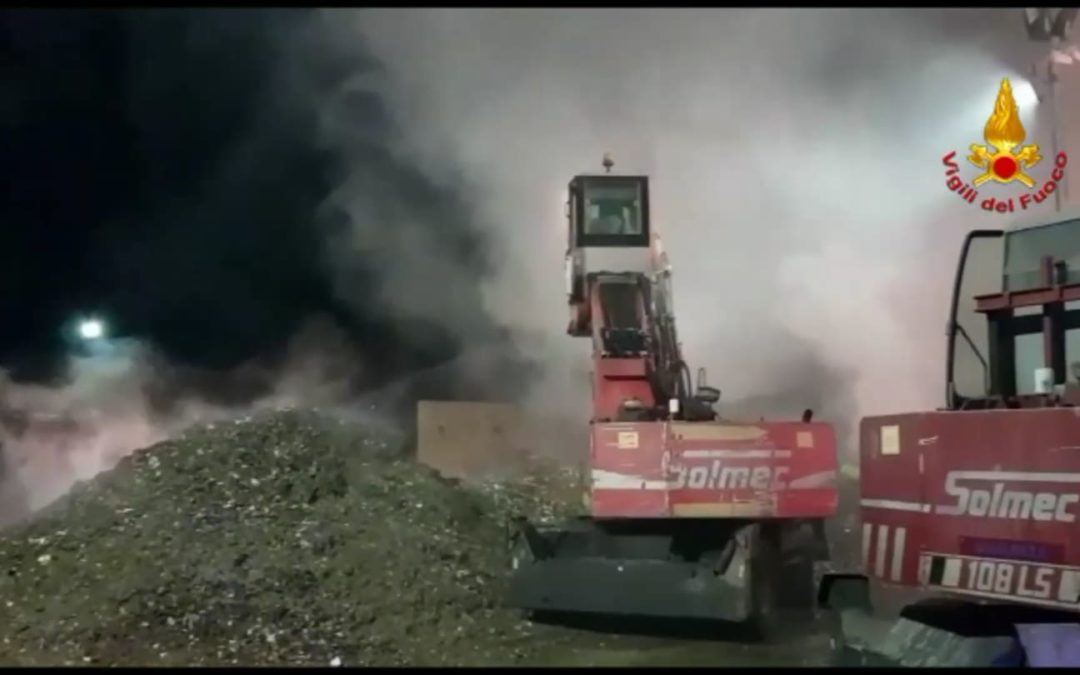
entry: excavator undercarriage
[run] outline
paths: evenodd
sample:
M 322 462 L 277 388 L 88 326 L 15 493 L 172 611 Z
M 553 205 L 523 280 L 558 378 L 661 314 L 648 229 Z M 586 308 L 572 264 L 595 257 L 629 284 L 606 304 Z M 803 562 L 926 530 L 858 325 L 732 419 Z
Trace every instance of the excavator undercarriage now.
M 804 619 L 814 604 L 814 563 L 828 557 L 824 539 L 815 522 L 758 523 L 752 520 L 733 519 L 716 522 L 697 520 L 632 520 L 612 522 L 583 518 L 557 527 L 536 527 L 525 521 L 517 522 L 512 539 L 513 576 L 509 599 L 510 605 L 536 611 L 578 612 L 611 615 L 752 622 L 762 631 L 771 629 L 770 620 L 784 614 L 787 621 L 801 614 Z

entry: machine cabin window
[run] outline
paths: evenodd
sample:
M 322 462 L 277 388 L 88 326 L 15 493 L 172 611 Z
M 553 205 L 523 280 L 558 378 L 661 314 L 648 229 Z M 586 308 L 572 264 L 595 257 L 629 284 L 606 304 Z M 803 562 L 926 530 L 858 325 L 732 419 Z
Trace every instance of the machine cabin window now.
M 1013 291 L 1043 287 L 1042 258 L 1050 254 L 1063 265 L 1063 274 L 1057 283 L 1066 284 L 1080 283 L 1080 218 L 1011 232 L 1006 236 L 1004 271 L 1004 290 Z
M 999 238 L 985 236 L 974 239 L 980 244 L 965 250 L 963 274 L 955 291 L 957 304 L 956 325 L 965 332 L 952 340 L 952 369 L 949 373 L 956 397 L 950 400 L 950 405 L 965 405 L 964 400 L 972 401 L 997 396 L 1032 395 L 1036 390 L 1036 370 L 1046 367 L 1052 368 L 1056 385 L 1075 383 L 1080 380 L 1080 301 L 1067 302 L 1063 305 L 1023 306 L 983 314 L 976 310 L 974 297 L 1042 289 L 1048 285 L 1047 272 L 1053 277 L 1050 285 L 1080 285 L 1080 218 L 1045 225 L 1010 231 Z M 1051 311 L 1052 334 L 1045 335 L 1044 311 Z M 1054 259 L 1053 270 L 1043 269 L 1047 256 Z M 982 355 L 988 363 L 989 374 L 981 363 Z
M 578 245 L 587 247 L 598 246 L 648 247 L 649 241 L 647 184 L 643 177 L 620 177 L 594 176 L 580 178 L 580 188 L 571 192 L 574 197 L 578 229 Z
M 1028 307 L 1016 311 L 1012 319 L 1011 332 L 1013 336 L 1012 352 L 1015 393 L 1021 395 L 1030 395 L 1035 393 L 1035 381 L 1034 374 L 1036 369 L 1049 366 L 1046 362 L 1044 349 L 1043 314 L 1040 307 Z M 1063 341 L 1062 348 L 1065 354 L 1064 382 L 1080 383 L 1079 369 L 1071 364 L 1080 363 L 1080 303 L 1074 302 L 1065 304 L 1065 310 L 1060 316 L 1061 325 L 1053 339 Z
M 586 193 L 586 235 L 640 235 L 642 231 L 640 191 L 633 184 L 624 186 L 591 186 Z

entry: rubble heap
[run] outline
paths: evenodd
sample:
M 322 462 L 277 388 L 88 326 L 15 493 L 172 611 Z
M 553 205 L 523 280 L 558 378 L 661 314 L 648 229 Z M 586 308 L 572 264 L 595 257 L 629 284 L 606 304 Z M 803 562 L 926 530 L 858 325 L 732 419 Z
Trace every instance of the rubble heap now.
M 384 665 L 508 664 L 528 657 L 530 627 L 514 612 L 499 607 L 508 567 L 505 522 L 513 513 L 561 516 L 573 506 L 549 503 L 542 483 L 471 488 L 449 481 L 401 456 L 396 445 L 368 429 L 311 411 L 286 411 L 204 428 L 135 453 L 114 469 L 82 485 L 27 523 L 0 533 L 0 661 L 14 665 L 82 664 L 139 665 L 243 664 Z

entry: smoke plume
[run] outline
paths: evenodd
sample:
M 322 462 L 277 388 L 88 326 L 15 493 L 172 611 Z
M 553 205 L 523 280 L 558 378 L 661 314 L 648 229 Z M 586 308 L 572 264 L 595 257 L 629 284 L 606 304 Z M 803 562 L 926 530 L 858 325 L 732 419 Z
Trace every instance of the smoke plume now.
M 8 63 L 10 94 L 0 118 L 12 142 L 4 145 L 5 165 L 16 166 L 4 204 L 3 287 L 20 289 L 4 296 L 0 335 L 3 478 L 0 482 L 0 521 L 8 521 L 61 495 L 74 481 L 89 478 L 132 450 L 171 436 L 187 425 L 288 405 L 332 406 L 408 425 L 417 397 L 494 397 L 526 365 L 484 308 L 477 289 L 491 269 L 483 231 L 475 229 L 464 190 L 448 172 L 430 176 L 396 151 L 402 137 L 373 83 L 381 76 L 380 64 L 357 42 L 324 47 L 315 11 L 157 10 L 132 11 L 0 11 L 0 37 L 17 57 Z M 61 328 L 88 309 L 105 318 L 109 336 L 85 355 L 87 344 L 61 338 Z
M 847 428 L 861 415 L 935 406 L 941 401 L 944 321 L 948 288 L 960 239 L 967 229 L 1004 224 L 944 189 L 939 157 L 979 139 L 1001 77 L 1018 75 L 1028 57 L 1019 15 L 1012 10 L 448 10 L 329 11 L 324 17 L 325 45 L 362 41 L 387 67 L 379 86 L 404 131 L 395 147 L 428 173 L 468 184 L 477 218 L 491 238 L 496 273 L 482 285 L 484 306 L 499 320 L 517 330 L 528 350 L 548 366 L 530 393 L 533 401 L 583 417 L 589 391 L 577 370 L 587 358 L 587 346 L 562 336 L 566 313 L 561 266 L 565 247 L 564 186 L 576 173 L 597 172 L 603 151 L 612 151 L 618 171 L 651 175 L 653 217 L 675 267 L 675 309 L 688 361 L 706 367 L 738 411 L 793 415 L 816 403 Z
M 966 229 L 1002 224 L 944 189 L 939 157 L 979 140 L 1001 76 L 1018 76 L 1029 58 L 1016 10 L 422 10 L 143 10 L 135 12 L 4 13 L 5 35 L 17 53 L 2 121 L 13 129 L 6 164 L 19 167 L 6 207 L 3 250 L 20 256 L 50 247 L 38 279 L 23 265 L 2 265 L 5 287 L 18 287 L 1 314 L 5 354 L 25 354 L 76 309 L 89 304 L 119 318 L 122 340 L 108 358 L 73 360 L 57 349 L 50 357 L 69 366 L 62 383 L 2 382 L 6 488 L 0 491 L 0 518 L 38 506 L 133 449 L 171 435 L 188 423 L 291 403 L 342 404 L 402 419 L 417 397 L 517 399 L 544 413 L 585 422 L 588 408 L 588 341 L 567 338 L 563 277 L 565 185 L 574 174 L 596 171 L 603 151 L 613 152 L 617 170 L 651 176 L 653 217 L 675 267 L 675 307 L 687 359 L 707 368 L 732 414 L 796 415 L 805 406 L 849 428 L 859 415 L 933 406 L 940 400 L 944 307 L 958 243 Z M 1043 125 L 1025 119 L 1029 142 L 1045 142 Z
M 86 480 L 109 468 L 130 452 L 170 438 L 189 426 L 244 416 L 263 410 L 297 407 L 335 407 L 359 400 L 358 388 L 364 381 L 362 356 L 348 345 L 341 331 L 326 321 L 315 321 L 305 326 L 278 358 L 256 358 L 229 371 L 216 371 L 180 365 L 170 361 L 148 344 L 122 340 L 112 341 L 107 352 L 70 359 L 64 384 L 37 385 L 13 382 L 0 372 L 0 459 L 0 526 L 50 503 L 68 490 L 75 481 Z M 365 412 L 362 406 L 352 406 L 351 415 Z

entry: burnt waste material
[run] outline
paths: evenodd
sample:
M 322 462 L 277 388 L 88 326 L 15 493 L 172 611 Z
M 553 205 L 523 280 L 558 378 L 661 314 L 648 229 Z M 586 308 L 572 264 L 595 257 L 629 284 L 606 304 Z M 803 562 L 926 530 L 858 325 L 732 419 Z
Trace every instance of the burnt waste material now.
M 500 607 L 509 566 L 505 523 L 516 513 L 565 518 L 573 506 L 549 502 L 542 470 L 523 483 L 465 486 L 414 463 L 399 438 L 372 425 L 307 410 L 288 410 L 193 429 L 181 437 L 138 451 L 23 523 L 0 532 L 0 659 L 12 665 L 331 665 L 489 665 L 527 662 L 544 641 L 534 637 L 545 630 Z

